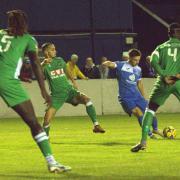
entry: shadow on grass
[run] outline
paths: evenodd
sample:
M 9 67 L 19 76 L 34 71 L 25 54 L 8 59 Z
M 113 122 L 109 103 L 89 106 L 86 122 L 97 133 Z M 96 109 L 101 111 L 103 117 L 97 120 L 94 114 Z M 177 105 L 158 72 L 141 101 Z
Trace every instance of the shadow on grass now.
M 110 146 L 130 146 L 134 145 L 134 143 L 122 142 L 69 142 L 71 143 L 67 142 L 69 143 L 57 142 L 50 142 L 53 144 L 66 145 L 70 144 L 71 145 L 95 145 Z
M 146 176 L 123 176 L 115 174 L 116 175 L 106 176 L 100 176 L 82 175 L 74 173 L 63 173 L 61 174 L 55 174 L 48 177 L 49 176 L 41 175 L 21 175 L 19 174 L 15 175 L 11 174 L 6 175 L 4 174 L 0 174 L 0 178 L 5 179 L 15 179 L 19 180 L 32 179 L 37 180 L 44 179 L 42 180 L 48 179 L 46 180 L 52 179 L 50 180 L 62 179 L 60 180 L 67 179 L 75 179 L 82 180 L 86 179 L 93 180 L 100 180 L 104 179 L 111 180 L 152 180 L 156 179 L 161 180 L 170 180 L 179 179 L 180 177 L 178 176 L 150 176 L 152 175 Z
M 47 174 L 47 176 L 44 174 L 46 173 L 34 175 L 31 174 L 27 175 L 29 174 L 24 174 L 24 171 L 23 174 L 0 174 L 0 179 L 15 179 L 19 180 L 24 179 L 22 180 L 27 179 L 32 179 L 36 180 L 43 179 L 43 180 L 45 179 L 49 180 L 49 179 L 53 180 L 60 179 L 93 179 L 93 180 L 98 178 L 97 176 L 87 175 L 83 175 L 75 173 L 69 172 L 67 174 L 67 172 L 56 174 Z
M 180 141 L 180 138 L 171 139 L 165 138 L 160 138 L 162 139 L 158 138 L 160 139 L 156 139 L 153 141 Z

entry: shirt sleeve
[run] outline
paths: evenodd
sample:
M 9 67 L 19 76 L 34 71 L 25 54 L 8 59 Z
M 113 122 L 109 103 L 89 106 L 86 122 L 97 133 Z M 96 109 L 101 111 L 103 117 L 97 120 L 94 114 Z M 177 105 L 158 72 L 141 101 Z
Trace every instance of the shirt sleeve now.
M 156 73 L 163 77 L 167 76 L 166 75 L 165 70 L 162 69 L 160 65 L 160 60 L 161 56 L 160 58 L 160 52 L 159 48 L 156 48 L 155 51 L 154 50 L 151 56 L 151 65 L 154 69 Z
M 120 62 L 118 61 L 114 61 L 116 62 L 112 62 L 115 64 L 115 68 L 117 68 L 119 66 Z
M 38 50 L 38 44 L 35 38 L 31 36 L 30 37 L 26 48 L 26 52 L 34 51 L 37 52 Z
M 114 62 L 116 66 L 115 68 L 118 70 L 121 70 L 122 67 L 124 63 L 123 63 L 119 61 L 116 61 Z

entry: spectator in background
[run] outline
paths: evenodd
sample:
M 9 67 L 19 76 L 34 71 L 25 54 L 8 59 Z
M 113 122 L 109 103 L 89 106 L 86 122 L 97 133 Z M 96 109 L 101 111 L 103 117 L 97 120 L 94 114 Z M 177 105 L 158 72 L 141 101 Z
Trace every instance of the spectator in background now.
M 128 61 L 129 59 L 129 53 L 126 51 L 125 50 L 122 54 L 122 59 L 121 57 L 122 61 Z
M 90 79 L 99 79 L 100 77 L 99 69 L 98 68 L 94 63 L 92 58 L 91 57 L 87 57 L 86 59 L 86 63 L 84 69 L 83 67 L 83 72 L 85 75 L 86 76 Z
M 33 73 L 30 61 L 26 56 L 25 59 L 25 60 L 21 69 L 20 76 L 19 77 L 21 81 L 27 82 L 31 83 L 33 78 Z
M 155 78 L 156 76 L 154 70 L 151 66 L 150 61 L 150 56 L 147 56 L 145 59 L 145 61 L 141 63 L 142 75 L 144 77 L 151 78 Z
M 71 58 L 67 63 L 67 70 L 71 73 L 73 78 L 75 79 L 79 79 L 77 78 L 82 79 L 86 79 L 87 80 L 88 79 L 80 70 L 76 64 L 78 60 L 78 55 L 74 54 L 73 55 L 72 53 Z
M 100 62 L 101 64 L 98 66 L 100 74 L 100 78 L 103 79 L 107 79 L 109 76 L 109 68 L 103 65 L 102 65 L 105 61 L 109 60 L 105 57 L 101 57 Z

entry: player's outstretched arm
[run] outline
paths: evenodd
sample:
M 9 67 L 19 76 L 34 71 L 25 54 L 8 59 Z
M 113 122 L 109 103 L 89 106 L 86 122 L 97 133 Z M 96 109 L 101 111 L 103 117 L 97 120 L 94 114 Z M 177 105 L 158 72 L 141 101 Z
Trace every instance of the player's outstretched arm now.
M 106 62 L 102 63 L 102 65 L 113 69 L 116 68 L 116 64 L 114 62 L 110 61 L 104 61 Z
M 28 52 L 28 56 L 31 61 L 32 68 L 37 79 L 41 92 L 42 96 L 45 100 L 47 104 L 50 104 L 51 103 L 51 99 L 49 95 L 46 90 L 44 80 L 44 76 L 41 65 L 40 64 L 39 58 L 37 54 L 37 52 L 31 51 L 32 52 Z

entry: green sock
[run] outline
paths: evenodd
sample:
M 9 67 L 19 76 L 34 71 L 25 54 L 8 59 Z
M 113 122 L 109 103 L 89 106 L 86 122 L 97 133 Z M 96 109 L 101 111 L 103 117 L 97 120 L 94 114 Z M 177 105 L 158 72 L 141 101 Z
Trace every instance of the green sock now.
M 150 127 L 152 124 L 154 113 L 153 111 L 146 111 L 143 118 L 142 133 L 142 137 L 141 142 L 142 144 L 146 144 L 147 137 L 150 129 Z
M 51 125 L 45 125 L 47 126 L 43 126 L 44 131 L 46 132 L 47 136 L 49 136 L 50 126 Z
M 45 132 L 42 132 L 40 133 L 34 137 L 34 138 L 38 145 L 40 149 L 44 156 L 44 157 L 51 156 L 52 156 L 52 153 L 51 148 L 49 144 L 48 138 Z
M 86 106 L 86 111 L 88 115 L 92 121 L 94 125 L 98 125 L 98 123 L 96 113 L 95 108 L 92 103 L 91 101 L 87 103 Z

